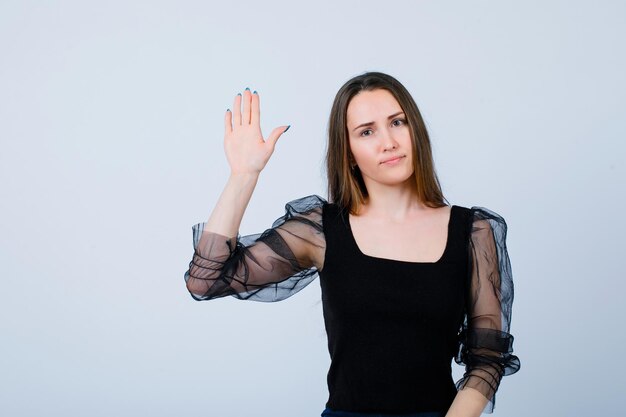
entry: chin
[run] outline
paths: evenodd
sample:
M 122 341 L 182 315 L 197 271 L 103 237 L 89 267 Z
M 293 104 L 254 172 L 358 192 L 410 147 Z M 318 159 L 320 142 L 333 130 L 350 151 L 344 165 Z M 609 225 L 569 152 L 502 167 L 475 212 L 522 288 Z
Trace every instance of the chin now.
M 389 186 L 399 186 L 411 181 L 413 177 L 413 172 L 409 173 L 411 174 L 405 175 L 399 175 L 380 177 L 367 177 L 369 181 L 372 181 Z

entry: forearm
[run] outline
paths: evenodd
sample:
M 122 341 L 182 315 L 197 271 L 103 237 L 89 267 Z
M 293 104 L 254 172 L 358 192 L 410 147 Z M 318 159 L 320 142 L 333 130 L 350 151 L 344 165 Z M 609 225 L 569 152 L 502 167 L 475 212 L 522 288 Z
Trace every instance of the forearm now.
M 228 295 L 233 290 L 231 286 L 213 286 L 222 273 L 225 261 L 231 256 L 231 252 L 234 248 L 234 238 L 230 242 L 230 251 L 227 246 L 224 237 L 229 238 L 237 237 L 238 231 L 245 211 L 255 187 L 259 174 L 231 174 L 226 185 L 219 198 L 207 222 L 204 226 L 202 235 L 196 246 L 193 258 L 186 276 L 187 289 L 196 297 L 207 299 Z
M 238 233 L 244 213 L 248 205 L 260 174 L 231 174 L 226 185 L 217 202 L 203 230 L 205 230 L 219 234 L 228 237 L 236 237 Z
M 467 387 L 458 391 L 456 396 L 445 417 L 479 417 L 483 411 L 489 400 L 477 390 L 469 387 Z

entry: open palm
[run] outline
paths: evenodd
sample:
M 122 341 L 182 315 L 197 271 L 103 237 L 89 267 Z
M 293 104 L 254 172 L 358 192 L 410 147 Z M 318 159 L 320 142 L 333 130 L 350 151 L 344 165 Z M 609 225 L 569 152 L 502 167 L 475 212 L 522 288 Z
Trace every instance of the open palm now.
M 225 127 L 224 146 L 228 162 L 233 174 L 249 173 L 257 174 L 262 171 L 273 152 L 278 138 L 287 130 L 288 126 L 281 126 L 274 129 L 268 137 L 264 140 L 260 126 L 260 99 L 258 93 L 252 93 L 247 88 L 242 95 L 238 94 L 234 100 L 233 112 L 227 111 L 225 117 Z

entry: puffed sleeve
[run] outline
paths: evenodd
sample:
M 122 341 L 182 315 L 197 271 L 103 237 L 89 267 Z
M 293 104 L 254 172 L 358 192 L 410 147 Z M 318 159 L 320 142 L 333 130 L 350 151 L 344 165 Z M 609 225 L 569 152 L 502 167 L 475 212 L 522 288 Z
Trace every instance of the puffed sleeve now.
M 476 389 L 489 400 L 484 412 L 492 413 L 495 406 L 495 394 L 503 376 L 513 374 L 521 368 L 519 358 L 513 354 L 513 337 L 510 333 L 511 316 L 514 291 L 510 261 L 506 246 L 507 225 L 502 216 L 486 208 L 473 206 L 471 210 L 469 230 L 471 231 L 468 244 L 469 256 L 467 306 L 466 315 L 459 337 L 459 347 L 455 360 L 458 364 L 465 365 L 465 374 L 456 384 L 458 390 L 468 387 Z
M 187 287 L 192 297 L 197 300 L 209 300 L 230 295 L 238 299 L 268 302 L 273 302 L 285 299 L 301 290 L 317 277 L 317 269 L 313 264 L 314 254 L 323 256 L 325 249 L 325 242 L 322 224 L 322 214 L 323 206 L 327 201 L 320 196 L 312 195 L 288 202 L 285 206 L 285 214 L 275 220 L 271 227 L 262 233 L 233 237 L 224 236 L 204 229 L 205 223 L 200 223 L 192 226 L 194 253 L 185 276 Z

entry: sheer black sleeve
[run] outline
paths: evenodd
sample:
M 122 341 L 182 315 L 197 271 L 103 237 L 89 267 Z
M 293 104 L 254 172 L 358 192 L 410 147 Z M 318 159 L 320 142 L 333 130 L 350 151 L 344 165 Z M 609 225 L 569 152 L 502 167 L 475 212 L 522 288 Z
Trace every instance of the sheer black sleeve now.
M 192 297 L 197 300 L 208 300 L 231 295 L 237 299 L 267 302 L 279 301 L 291 296 L 304 288 L 318 276 L 312 259 L 323 257 L 325 245 L 322 223 L 322 210 L 326 200 L 316 195 L 312 195 L 291 201 L 285 205 L 285 214 L 274 221 L 273 226 L 262 233 L 230 238 L 204 229 L 205 223 L 200 223 L 192 226 L 193 234 L 194 253 L 185 276 L 187 287 Z
M 456 384 L 458 390 L 468 387 L 478 390 L 490 401 L 483 412 L 492 413 L 495 406 L 495 394 L 503 376 L 513 374 L 519 370 L 520 362 L 517 356 L 513 355 L 513 336 L 509 333 L 514 292 L 511 267 L 506 245 L 507 226 L 505 220 L 498 214 L 486 208 L 472 206 L 470 220 L 471 233 L 468 246 L 470 263 L 468 281 L 468 294 L 467 313 L 459 337 L 459 347 L 455 360 L 458 364 L 465 365 L 465 374 Z

